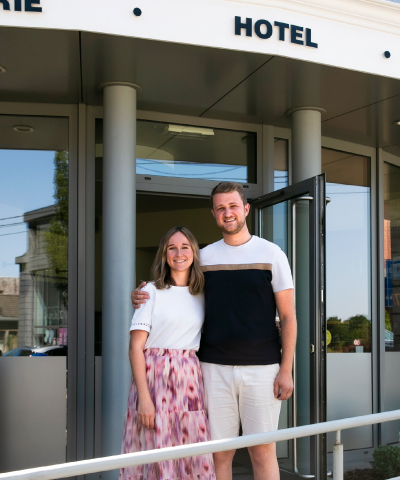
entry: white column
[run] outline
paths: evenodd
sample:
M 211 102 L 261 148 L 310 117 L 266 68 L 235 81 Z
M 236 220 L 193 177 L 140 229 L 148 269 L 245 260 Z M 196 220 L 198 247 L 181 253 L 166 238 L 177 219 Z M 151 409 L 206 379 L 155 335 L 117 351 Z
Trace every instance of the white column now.
M 122 82 L 111 82 L 100 85 L 103 90 L 104 117 L 103 126 L 103 287 L 102 346 L 102 456 L 120 454 L 123 422 L 127 404 L 131 371 L 128 354 L 129 340 L 129 328 L 133 310 L 130 304 L 130 294 L 135 285 L 136 187 L 135 183 L 136 167 L 136 98 L 138 86 Z M 117 470 L 102 473 L 103 480 L 116 480 L 118 476 Z
M 324 109 L 316 107 L 299 107 L 288 110 L 287 115 L 291 116 L 292 122 L 292 183 L 296 183 L 306 179 L 321 174 L 321 114 L 326 112 Z

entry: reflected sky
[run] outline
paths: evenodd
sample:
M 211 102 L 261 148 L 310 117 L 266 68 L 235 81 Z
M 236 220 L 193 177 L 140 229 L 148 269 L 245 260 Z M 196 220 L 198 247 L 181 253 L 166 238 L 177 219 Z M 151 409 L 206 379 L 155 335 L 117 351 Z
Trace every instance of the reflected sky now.
M 178 161 L 144 159 L 138 158 L 136 172 L 138 174 L 170 177 L 191 178 L 197 178 L 218 181 L 234 181 L 240 183 L 247 183 L 247 166 L 223 164 L 209 163 L 201 164 L 192 162 Z
M 326 224 L 327 236 L 326 240 L 327 254 L 327 317 L 337 316 L 344 321 L 354 315 L 364 315 L 369 319 L 371 318 L 370 301 L 370 188 L 350 185 L 333 184 L 327 183 L 327 196 L 331 198 L 331 202 L 327 205 L 326 216 Z
M 54 192 L 54 151 L 6 150 L 0 150 L 0 172 L 4 172 L 0 176 L 0 277 L 19 277 L 19 266 L 15 264 L 15 258 L 25 253 L 27 249 L 26 225 L 23 221 L 23 216 L 25 212 L 55 204 L 53 196 Z

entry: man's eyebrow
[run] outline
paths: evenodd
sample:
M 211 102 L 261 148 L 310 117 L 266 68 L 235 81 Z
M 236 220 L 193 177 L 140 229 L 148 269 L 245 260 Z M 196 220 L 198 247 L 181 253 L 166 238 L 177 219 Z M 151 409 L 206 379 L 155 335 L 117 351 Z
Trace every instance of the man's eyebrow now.
M 235 205 L 239 204 L 239 202 L 233 201 L 231 202 L 230 202 L 227 204 L 217 204 L 216 207 L 217 208 L 221 206 L 228 205 Z

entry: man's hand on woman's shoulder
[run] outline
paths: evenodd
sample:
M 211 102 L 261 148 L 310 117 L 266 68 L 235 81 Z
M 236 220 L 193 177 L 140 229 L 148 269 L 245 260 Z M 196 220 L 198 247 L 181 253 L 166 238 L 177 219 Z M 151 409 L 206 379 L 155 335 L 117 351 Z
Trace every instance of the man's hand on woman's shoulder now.
M 137 309 L 140 308 L 140 304 L 143 304 L 150 298 L 148 292 L 142 291 L 142 288 L 148 283 L 146 282 L 142 282 L 136 289 L 132 291 L 131 296 L 131 300 L 133 308 Z

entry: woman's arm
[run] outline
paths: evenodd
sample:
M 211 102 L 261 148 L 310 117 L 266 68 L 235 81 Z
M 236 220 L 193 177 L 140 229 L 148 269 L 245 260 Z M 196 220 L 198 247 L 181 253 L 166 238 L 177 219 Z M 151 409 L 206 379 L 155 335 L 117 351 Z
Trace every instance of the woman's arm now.
M 148 336 L 148 332 L 141 330 L 132 330 L 131 334 L 129 350 L 129 355 L 134 381 L 135 381 L 138 393 L 138 417 L 139 423 L 149 429 L 153 429 L 155 425 L 155 408 L 149 392 L 146 375 L 146 367 L 144 355 L 144 348 Z

